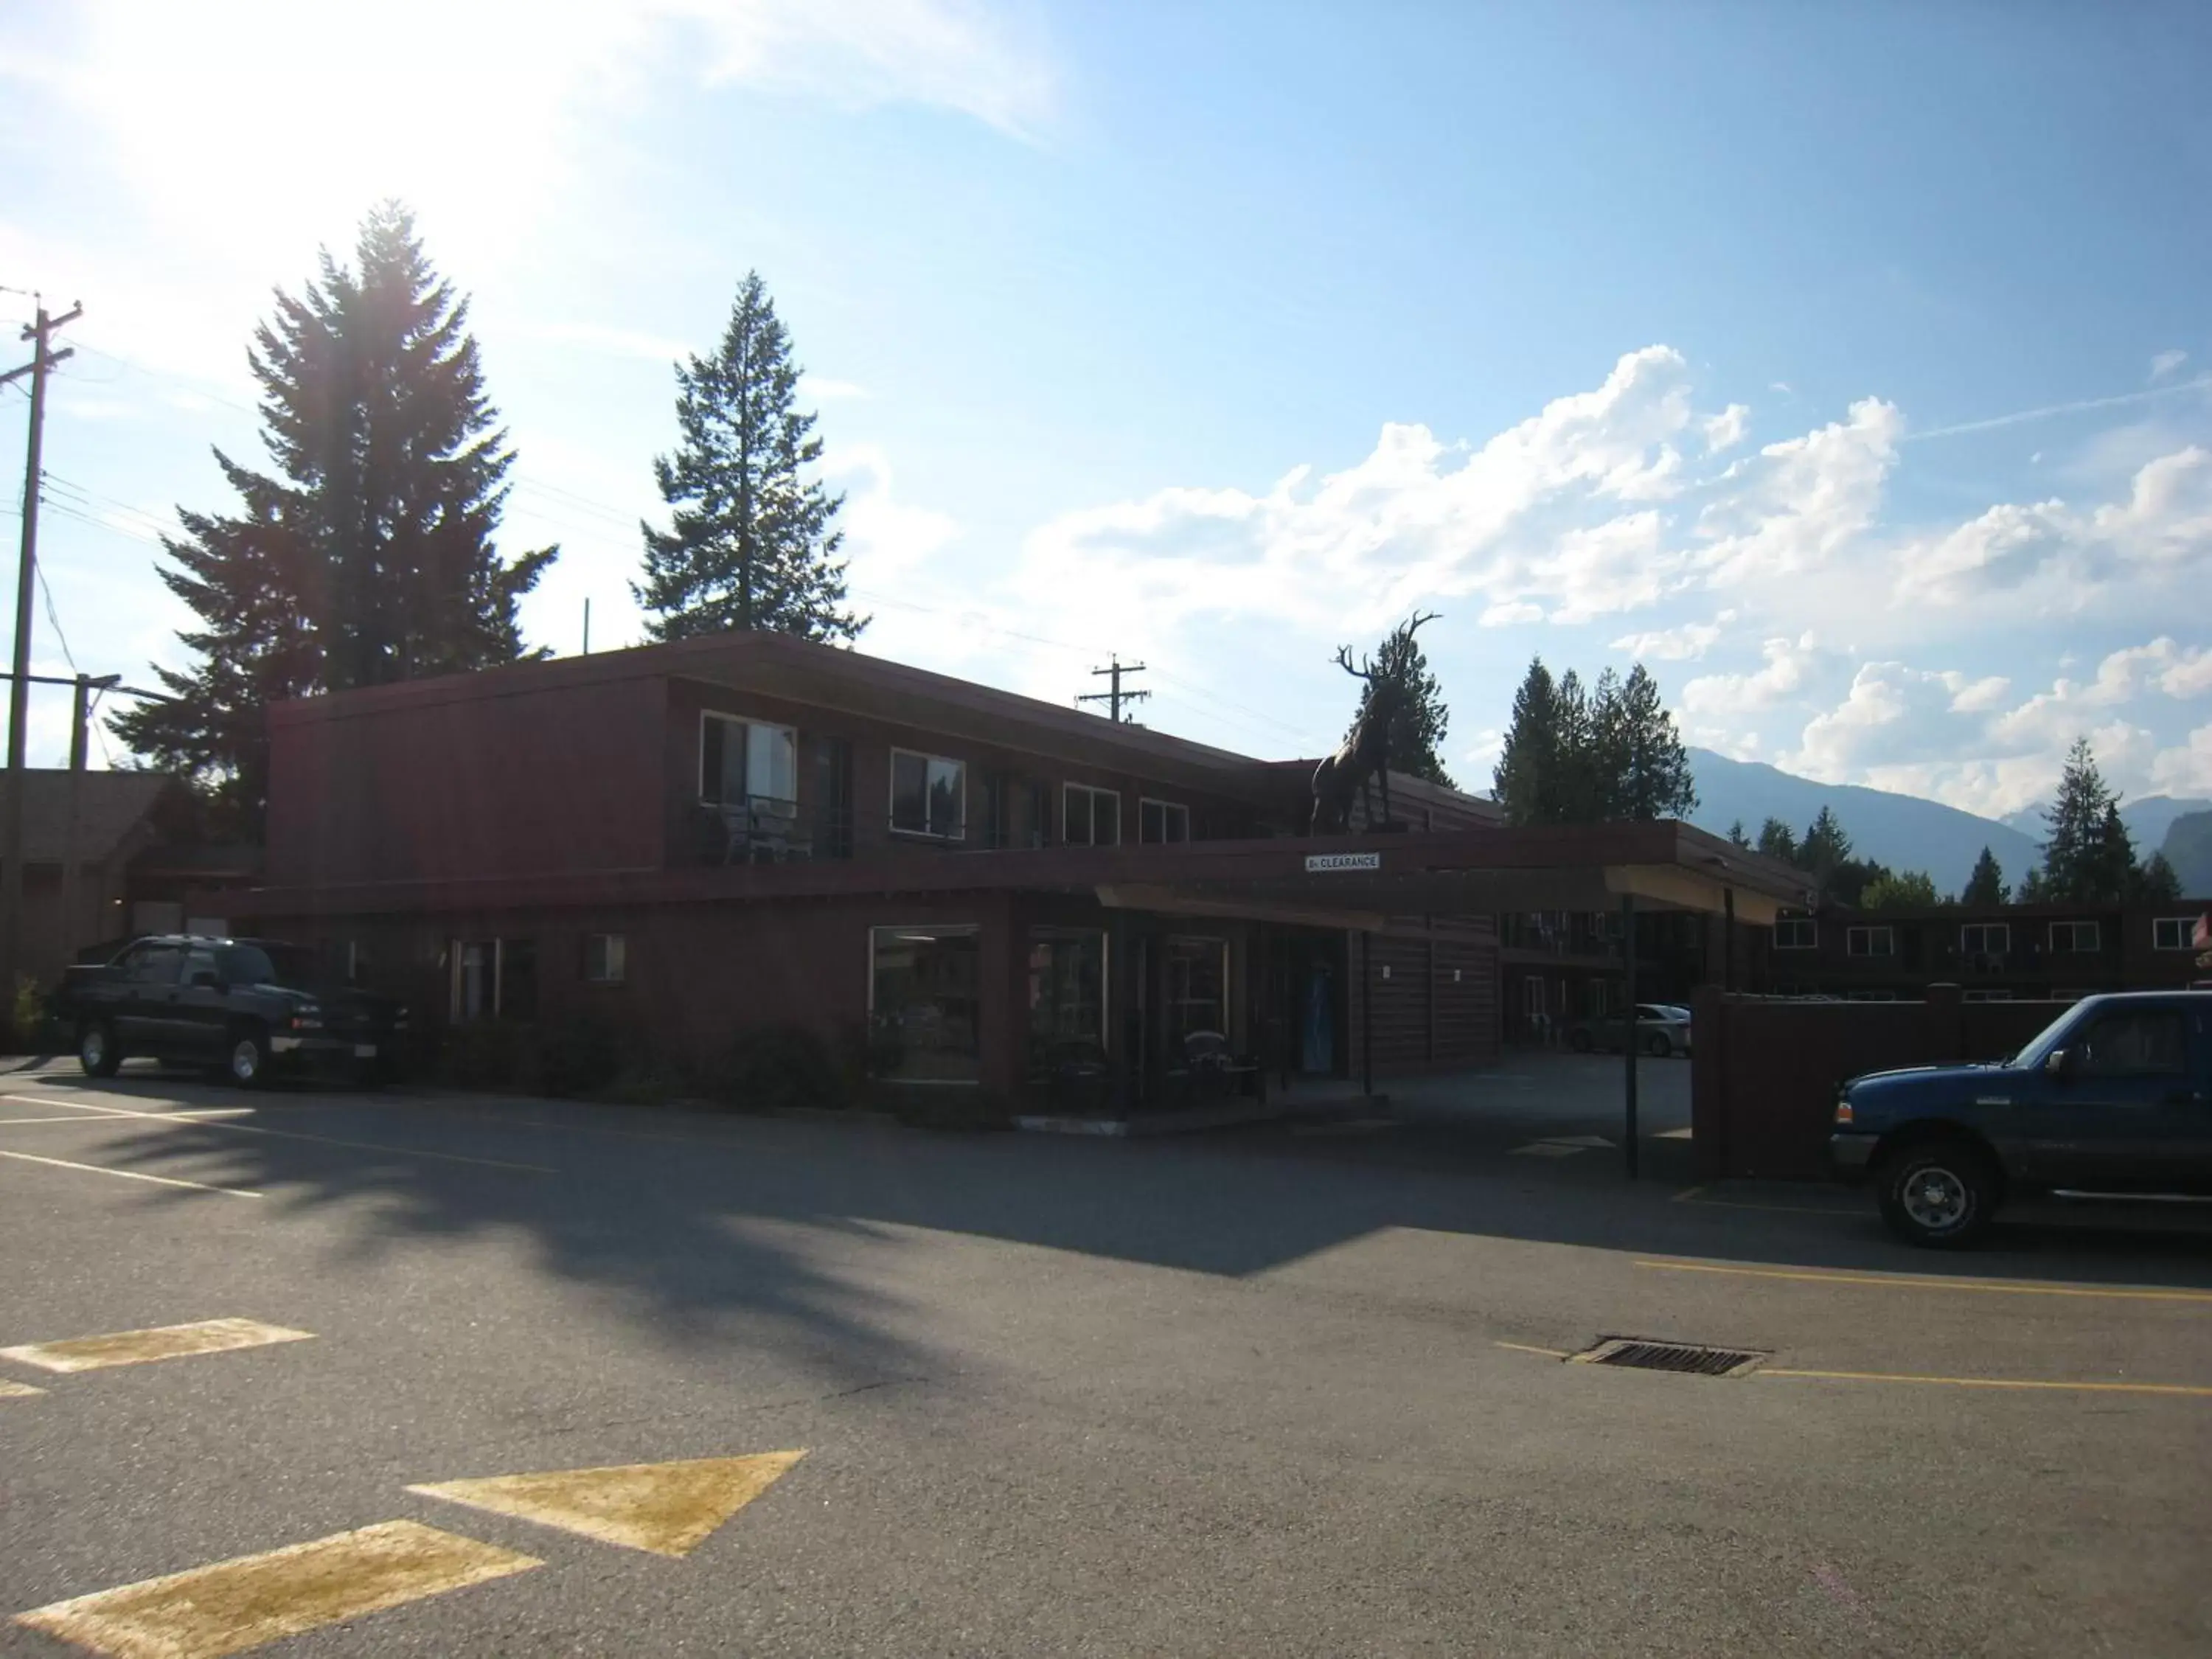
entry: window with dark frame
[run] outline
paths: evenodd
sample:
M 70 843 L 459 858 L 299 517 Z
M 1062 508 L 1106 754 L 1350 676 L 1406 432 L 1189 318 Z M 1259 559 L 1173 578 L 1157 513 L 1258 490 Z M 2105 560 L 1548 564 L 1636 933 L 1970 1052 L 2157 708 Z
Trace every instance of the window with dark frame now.
M 1846 930 L 1846 955 L 1854 957 L 1891 957 L 1896 954 L 1895 934 L 1893 926 L 1852 926 Z
M 2002 957 L 2010 951 L 2009 924 L 1999 922 L 1963 924 L 1960 930 L 1960 951 L 1962 955 L 1972 957 Z
M 980 928 L 972 924 L 924 924 L 870 928 L 870 1024 L 868 1067 L 871 1075 L 909 1084 L 974 1085 L 981 1080 L 980 1018 L 981 970 Z
M 1779 918 L 1773 925 L 1773 948 L 1778 951 L 1815 949 L 1817 945 L 1817 921 L 1812 918 Z
M 2153 949 L 2163 951 L 2180 951 L 2192 949 L 2193 931 L 2197 924 L 2197 918 L 2183 916 L 2157 918 L 2153 921 Z
M 955 759 L 894 749 L 891 754 L 891 829 L 896 833 L 946 840 L 965 839 L 965 763 Z
M 2050 926 L 2050 949 L 2054 953 L 2088 953 L 2100 950 L 2100 924 L 2094 921 L 2053 921 Z
M 1117 792 L 1072 782 L 1062 786 L 1063 841 L 1070 846 L 1113 846 L 1121 842 L 1121 796 Z
M 1186 843 L 1190 838 L 1190 813 L 1186 805 L 1148 798 L 1140 798 L 1139 814 L 1139 841 L 1143 843 Z
M 617 933 L 594 933 L 586 935 L 584 941 L 582 976 L 586 982 L 601 985 L 620 985 L 626 981 L 626 936 Z
M 794 728 L 706 710 L 701 715 L 699 799 L 708 804 L 732 806 L 756 804 L 787 811 L 795 810 L 797 799 L 798 739 Z
M 2188 1066 L 2186 1015 L 2175 1009 L 2139 1009 L 2107 1014 L 2095 1020 L 2076 1042 L 2079 1075 L 2107 1078 L 2186 1076 Z

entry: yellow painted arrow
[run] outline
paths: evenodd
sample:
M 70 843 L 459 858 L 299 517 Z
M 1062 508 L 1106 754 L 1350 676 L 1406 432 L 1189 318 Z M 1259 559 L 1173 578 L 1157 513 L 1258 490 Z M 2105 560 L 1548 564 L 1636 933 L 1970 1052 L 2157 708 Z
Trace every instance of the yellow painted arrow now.
M 802 1449 L 748 1455 L 508 1475 L 409 1486 L 410 1492 L 571 1531 L 604 1542 L 672 1557 L 683 1557 L 774 1483 L 805 1455 Z

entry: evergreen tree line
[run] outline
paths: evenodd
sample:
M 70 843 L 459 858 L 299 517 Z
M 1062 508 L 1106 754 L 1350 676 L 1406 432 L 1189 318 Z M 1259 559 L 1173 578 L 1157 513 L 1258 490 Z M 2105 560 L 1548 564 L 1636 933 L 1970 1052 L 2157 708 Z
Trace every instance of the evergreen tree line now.
M 1638 662 L 1625 678 L 1607 667 L 1589 689 L 1572 668 L 1555 680 L 1539 656 L 1533 660 L 1514 700 L 1510 722 L 1493 775 L 1493 791 L 1510 823 L 1518 825 L 1581 823 L 1686 817 L 1698 802 L 1686 752 L 1651 675 Z
M 489 399 L 465 299 L 432 266 L 404 207 L 386 203 L 363 221 L 349 264 L 325 252 L 296 296 L 282 292 L 249 349 L 270 471 L 214 456 L 238 503 L 228 514 L 178 510 L 182 534 L 165 538 L 163 580 L 195 617 L 179 637 L 196 660 L 185 671 L 155 670 L 170 696 L 115 715 L 111 726 L 143 762 L 189 778 L 205 801 L 210 833 L 258 840 L 266 805 L 268 705 L 283 699 L 471 670 L 545 654 L 524 644 L 517 607 L 559 555 L 556 545 L 504 556 L 496 540 L 515 457 Z M 678 445 L 653 465 L 671 526 L 642 526 L 642 579 L 632 587 L 656 641 L 733 628 L 775 629 L 816 640 L 851 641 L 867 623 L 848 608 L 836 496 L 808 473 L 822 455 L 813 416 L 796 408 L 800 370 L 761 278 L 747 274 L 718 348 L 677 367 Z
M 2118 813 L 2120 797 L 2105 783 L 2086 738 L 2070 748 L 2057 796 L 2044 814 L 2047 835 L 2041 845 L 2042 864 L 2026 872 L 2015 890 L 2008 887 L 2002 867 L 1989 847 L 1984 846 L 1956 902 L 1971 906 L 2026 903 L 2166 902 L 2180 897 L 2179 878 L 2160 851 L 2138 862 L 2130 833 Z M 1895 872 L 1874 861 L 1854 860 L 1849 837 L 1825 805 L 1801 839 L 1778 818 L 1766 818 L 1754 843 L 1738 821 L 1729 832 L 1732 842 L 1793 864 L 1814 875 L 1825 900 L 1867 910 L 1924 908 L 1951 903 L 1925 872 Z

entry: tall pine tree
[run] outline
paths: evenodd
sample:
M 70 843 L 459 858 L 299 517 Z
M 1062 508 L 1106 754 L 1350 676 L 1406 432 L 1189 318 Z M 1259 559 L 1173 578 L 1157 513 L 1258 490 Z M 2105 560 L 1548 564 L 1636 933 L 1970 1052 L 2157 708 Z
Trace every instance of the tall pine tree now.
M 1554 681 L 1539 658 L 1533 661 L 1516 696 L 1510 728 L 1493 777 L 1494 793 L 1514 823 L 1577 823 L 1680 816 L 1694 807 L 1697 799 L 1686 754 L 1672 718 L 1661 702 L 1656 682 L 1639 663 L 1624 680 L 1608 667 L 1589 691 L 1572 669 Z
M 672 512 L 668 532 L 644 525 L 644 581 L 633 586 L 653 639 L 665 641 L 732 629 L 766 629 L 813 640 L 850 641 L 866 625 L 847 607 L 846 563 L 837 556 L 843 537 L 832 527 L 843 500 L 804 473 L 821 459 L 823 441 L 812 434 L 817 416 L 794 406 L 800 369 L 792 358 L 789 337 L 757 270 L 742 282 L 723 337 L 714 354 L 678 366 L 679 446 L 654 462 L 656 483 Z
M 1639 662 L 1607 698 L 1601 691 L 1597 719 L 1601 732 L 1606 818 L 1644 821 L 1685 816 L 1696 806 L 1697 797 L 1686 752 L 1671 715 L 1662 704 L 1656 683 Z
M 405 209 L 387 202 L 363 221 L 351 267 L 323 252 L 318 273 L 296 296 L 278 293 L 274 317 L 258 329 L 247 361 L 261 388 L 262 440 L 277 471 L 265 475 L 215 453 L 243 509 L 234 517 L 179 511 L 183 536 L 163 539 L 174 566 L 161 577 L 199 620 L 179 637 L 202 660 L 187 672 L 155 670 L 174 699 L 117 715 L 112 727 L 154 766 L 188 775 L 209 794 L 219 833 L 258 836 L 268 786 L 264 708 L 276 699 L 483 667 L 524 655 L 516 607 L 558 551 L 548 547 L 505 561 L 494 544 L 513 457 L 484 392 L 478 348 L 467 330 L 467 304 L 428 263 Z
M 1562 754 L 1559 689 L 1540 657 L 1533 659 L 1514 698 L 1510 725 L 1492 776 L 1493 795 L 1503 806 L 1509 822 L 1516 825 L 1558 823 Z
M 1960 902 L 1965 905 L 1998 906 L 2007 903 L 2008 896 L 2002 868 L 1990 848 L 1984 846 L 1960 895 Z

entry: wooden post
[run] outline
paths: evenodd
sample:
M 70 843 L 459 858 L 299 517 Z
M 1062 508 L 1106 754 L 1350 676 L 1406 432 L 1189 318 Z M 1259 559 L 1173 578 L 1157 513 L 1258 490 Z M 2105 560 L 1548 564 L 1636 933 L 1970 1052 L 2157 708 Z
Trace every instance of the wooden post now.
M 1373 1094 L 1373 1001 L 1370 935 L 1364 930 L 1359 933 L 1359 982 L 1361 1081 L 1363 1097 L 1371 1100 Z
M 1724 888 L 1723 942 L 1723 989 L 1731 993 L 1735 989 L 1735 936 L 1736 931 L 1735 900 L 1733 887 Z
M 1625 1150 L 1626 1176 L 1633 1181 L 1638 1175 L 1638 1092 L 1637 1010 L 1637 949 L 1634 896 L 1624 895 L 1621 901 L 1622 944 L 1624 966 Z

